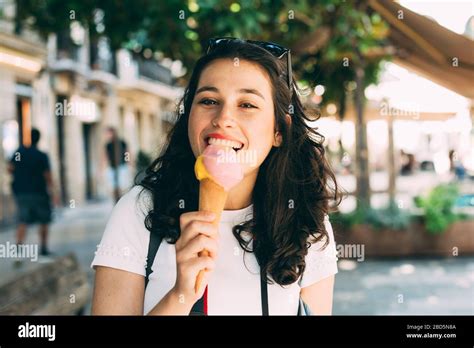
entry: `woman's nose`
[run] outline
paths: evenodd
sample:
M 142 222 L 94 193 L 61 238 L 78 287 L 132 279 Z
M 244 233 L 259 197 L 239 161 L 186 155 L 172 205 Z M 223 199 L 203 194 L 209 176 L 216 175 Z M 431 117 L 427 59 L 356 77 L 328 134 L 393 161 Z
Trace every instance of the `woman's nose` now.
M 223 106 L 218 114 L 212 121 L 213 126 L 218 126 L 221 128 L 226 128 L 231 127 L 235 125 L 235 121 L 232 110 L 228 107 Z

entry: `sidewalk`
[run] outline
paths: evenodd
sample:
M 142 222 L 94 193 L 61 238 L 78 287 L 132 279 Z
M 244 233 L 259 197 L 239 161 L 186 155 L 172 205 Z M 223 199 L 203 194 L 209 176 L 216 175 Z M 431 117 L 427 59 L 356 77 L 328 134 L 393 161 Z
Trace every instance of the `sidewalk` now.
M 339 272 L 336 276 L 333 307 L 333 315 L 474 315 L 474 255 L 445 258 L 368 259 L 360 263 L 354 260 L 339 260 L 338 266 Z
M 73 208 L 62 208 L 59 215 L 50 226 L 48 242 L 50 251 L 54 253 L 54 257 L 65 255 L 72 252 L 76 256 L 81 267 L 87 274 L 88 280 L 92 290 L 94 276 L 94 272 L 90 267 L 97 245 L 100 241 L 108 218 L 114 203 L 110 200 L 101 202 L 88 203 L 84 205 Z M 4 258 L 0 259 L 0 284 L 6 282 L 21 273 L 37 267 L 38 263 L 47 262 L 52 258 L 42 258 L 41 255 L 36 263 L 29 260 L 23 260 L 21 267 L 15 267 L 13 259 Z M 15 232 L 15 228 L 10 228 L 5 230 L 0 230 L 0 244 L 5 244 L 7 241 L 11 243 L 16 243 Z M 38 226 L 34 225 L 28 228 L 25 244 L 35 244 L 39 243 Z M 90 314 L 90 305 L 84 313 Z

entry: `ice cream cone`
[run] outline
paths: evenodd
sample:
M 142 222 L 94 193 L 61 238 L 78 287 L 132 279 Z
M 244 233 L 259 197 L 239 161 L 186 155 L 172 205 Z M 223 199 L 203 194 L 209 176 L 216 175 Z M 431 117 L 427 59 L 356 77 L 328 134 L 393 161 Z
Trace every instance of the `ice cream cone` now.
M 223 187 L 216 183 L 211 179 L 205 179 L 200 181 L 199 204 L 199 211 L 210 211 L 215 213 L 216 217 L 213 223 L 217 224 L 219 223 L 221 214 L 224 208 L 228 193 Z
M 221 214 L 224 209 L 224 207 L 227 197 L 228 192 L 224 190 L 224 188 L 216 183 L 211 179 L 204 179 L 200 181 L 199 204 L 199 211 L 209 211 L 214 212 L 216 216 L 212 224 L 219 224 Z M 198 275 L 195 286 L 195 290 L 197 293 L 201 285 L 204 274 L 202 270 Z M 208 250 L 203 250 L 198 256 L 209 256 Z
M 199 206 L 199 211 L 209 211 L 214 212 L 216 216 L 213 223 L 218 224 L 227 199 L 228 191 L 242 180 L 243 174 L 241 166 L 236 163 L 223 163 L 220 158 L 222 149 L 217 146 L 209 145 L 205 150 L 203 154 L 198 157 L 195 164 L 195 172 L 196 178 L 200 181 Z M 202 283 L 205 270 L 201 270 L 197 277 L 195 285 L 195 292 L 198 293 Z M 208 250 L 204 250 L 199 253 L 199 256 L 209 256 Z

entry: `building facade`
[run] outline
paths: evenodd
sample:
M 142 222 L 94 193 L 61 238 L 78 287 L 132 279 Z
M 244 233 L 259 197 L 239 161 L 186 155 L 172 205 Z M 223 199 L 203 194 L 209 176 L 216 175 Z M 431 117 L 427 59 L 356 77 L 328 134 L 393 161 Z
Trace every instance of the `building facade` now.
M 133 178 L 136 168 L 136 162 L 140 152 L 153 159 L 159 153 L 169 126 L 168 116 L 176 107 L 177 100 L 181 97 L 182 89 L 174 85 L 171 70 L 161 65 L 155 59 L 148 59 L 127 50 L 110 51 L 106 37 L 91 42 L 86 29 L 74 26 L 66 32 L 51 34 L 46 41 L 30 31 L 15 32 L 13 21 L 15 9 L 13 4 L 4 4 L 2 9 L 3 17 L 0 21 L 0 152 L 3 159 L 0 164 L 0 225 L 13 221 L 14 209 L 10 186 L 11 177 L 7 172 L 7 163 L 20 144 L 29 145 L 29 135 L 32 127 L 38 128 L 42 135 L 38 148 L 48 153 L 56 189 L 64 206 L 82 204 L 89 199 L 104 198 L 110 196 L 110 184 L 106 177 L 107 161 L 105 154 L 105 129 L 111 126 L 116 128 L 119 137 L 125 140 L 128 146 L 127 161 Z

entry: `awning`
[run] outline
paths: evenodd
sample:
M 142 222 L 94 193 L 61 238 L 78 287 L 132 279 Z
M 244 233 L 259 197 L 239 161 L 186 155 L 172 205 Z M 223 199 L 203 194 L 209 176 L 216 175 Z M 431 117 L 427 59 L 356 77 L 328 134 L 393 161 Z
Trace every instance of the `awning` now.
M 474 99 L 474 41 L 464 36 L 453 32 L 424 16 L 416 13 L 391 0 L 369 0 L 370 7 L 381 15 L 390 25 L 388 39 L 392 45 L 386 50 L 372 50 L 372 54 L 379 55 L 389 52 L 394 55 L 394 62 L 425 77 L 434 82 L 470 99 Z M 295 54 L 314 53 L 325 47 L 330 36 L 330 30 L 326 27 L 320 27 L 299 40 L 292 46 L 292 50 Z
M 434 21 L 422 15 L 415 13 L 395 2 L 387 0 L 370 0 L 369 5 L 376 11 L 390 24 L 389 40 L 396 48 L 394 62 L 416 72 L 437 83 L 455 92 L 468 98 L 474 99 L 474 41 L 462 35 L 452 32 Z

